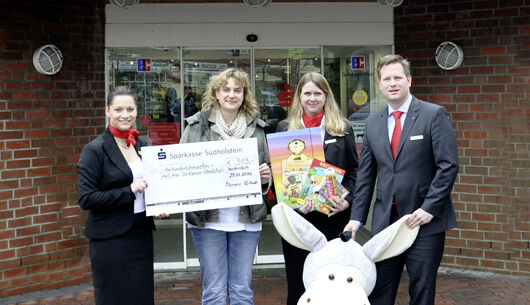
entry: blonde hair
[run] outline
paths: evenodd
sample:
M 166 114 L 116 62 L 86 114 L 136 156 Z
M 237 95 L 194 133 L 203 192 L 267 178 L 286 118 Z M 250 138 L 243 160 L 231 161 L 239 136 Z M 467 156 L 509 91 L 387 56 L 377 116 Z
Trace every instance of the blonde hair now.
M 259 114 L 259 107 L 250 88 L 250 80 L 249 76 L 246 72 L 232 68 L 229 68 L 211 77 L 205 92 L 202 97 L 202 112 L 211 108 L 219 109 L 220 105 L 216 95 L 222 86 L 226 84 L 230 78 L 233 78 L 236 84 L 244 88 L 244 98 L 239 110 L 250 117 L 257 117 Z
M 347 123 L 346 119 L 340 111 L 328 82 L 321 74 L 314 72 L 309 72 L 302 76 L 298 84 L 292 104 L 289 110 L 287 120 L 289 123 L 289 130 L 300 129 L 305 128 L 301 123 L 303 112 L 301 100 L 301 93 L 303 86 L 310 82 L 314 84 L 327 95 L 324 105 L 325 117 L 325 129 L 330 135 L 337 136 L 344 136 L 347 131 Z

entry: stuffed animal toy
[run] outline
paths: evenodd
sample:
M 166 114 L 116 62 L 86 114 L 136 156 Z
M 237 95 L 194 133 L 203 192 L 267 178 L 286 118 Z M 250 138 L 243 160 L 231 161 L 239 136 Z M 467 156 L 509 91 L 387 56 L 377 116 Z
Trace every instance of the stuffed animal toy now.
M 281 201 L 272 208 L 272 216 L 274 225 L 281 236 L 292 245 L 311 252 L 307 257 L 304 265 L 303 278 L 306 291 L 298 301 L 298 305 L 343 305 L 369 305 L 368 296 L 373 290 L 376 280 L 376 262 L 401 254 L 412 245 L 417 235 L 419 228 L 409 229 L 405 222 L 410 215 L 405 215 L 393 224 L 371 238 L 363 247 L 345 234 L 328 242 L 323 233 L 322 233 L 290 207 Z

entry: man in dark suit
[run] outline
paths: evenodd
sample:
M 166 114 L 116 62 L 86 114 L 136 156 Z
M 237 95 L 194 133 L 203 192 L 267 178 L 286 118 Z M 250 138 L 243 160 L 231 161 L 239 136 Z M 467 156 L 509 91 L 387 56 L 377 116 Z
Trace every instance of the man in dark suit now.
M 410 88 L 412 81 L 409 62 L 398 55 L 386 55 L 378 62 L 378 81 L 380 89 L 388 102 L 388 106 L 381 111 L 372 115 L 366 120 L 363 146 L 354 194 L 350 221 L 344 230 L 353 232 L 353 237 L 361 225 L 366 223 L 376 180 L 377 185 L 371 229 L 373 234 L 378 233 L 404 215 L 413 214 L 406 222 L 409 227 L 421 226 L 417 238 L 411 247 L 401 255 L 377 263 L 377 283 L 369 299 L 372 305 L 394 304 L 403 267 L 406 266 L 410 280 L 409 291 L 411 299 L 410 304 L 434 304 L 437 272 L 443 254 L 446 230 L 456 227 L 456 219 L 450 195 L 458 170 L 458 158 L 455 135 L 446 111 L 443 107 L 419 100 L 410 94 Z

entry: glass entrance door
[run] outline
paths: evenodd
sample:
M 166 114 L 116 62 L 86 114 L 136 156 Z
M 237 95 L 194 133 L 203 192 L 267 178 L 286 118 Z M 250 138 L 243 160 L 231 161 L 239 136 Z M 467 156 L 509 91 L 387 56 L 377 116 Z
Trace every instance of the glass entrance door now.
M 312 71 L 321 72 L 321 56 L 320 48 L 253 49 L 183 49 L 182 59 L 184 96 L 189 92 L 195 93 L 196 109 L 201 109 L 200 100 L 206 89 L 210 76 L 230 67 L 238 68 L 250 74 L 254 84 L 253 89 L 261 111 L 261 116 L 269 125 L 266 132 L 274 132 L 278 122 L 286 118 L 288 108 L 296 86 L 300 78 L 304 73 Z M 257 251 L 256 263 L 283 263 L 283 258 L 280 238 L 273 225 L 270 215 L 263 223 L 263 228 Z M 199 265 L 189 230 L 185 229 L 187 265 L 190 266 Z M 274 204 L 274 199 L 265 198 L 270 205 Z
M 108 91 L 113 90 L 117 86 L 126 86 L 132 89 L 137 96 L 138 112 L 136 127 L 141 133 L 140 139 L 151 145 L 178 143 L 180 138 L 180 120 L 175 119 L 174 114 L 175 103 L 180 100 L 180 61 L 178 48 L 161 48 L 150 47 L 146 48 L 116 48 L 108 49 Z M 155 269 L 157 270 L 185 268 L 185 256 L 183 236 L 183 214 L 176 214 L 167 219 L 156 220 L 157 231 L 153 232 Z
M 204 93 L 210 77 L 228 68 L 237 68 L 249 73 L 251 68 L 251 58 L 250 49 L 206 49 L 196 50 L 183 48 L 183 74 L 184 100 L 188 96 L 192 95 L 195 102 L 194 109 L 190 112 L 185 113 L 185 117 L 192 115 L 200 109 L 202 96 Z
M 255 94 L 260 107 L 261 116 L 268 124 L 267 133 L 275 132 L 278 122 L 286 118 L 288 109 L 300 78 L 304 73 L 312 71 L 316 72 L 320 72 L 321 68 L 320 53 L 320 48 L 291 48 L 271 49 L 254 49 L 254 64 Z M 283 258 L 280 237 L 274 228 L 270 214 L 263 223 L 263 228 L 257 251 L 257 263 L 279 263 L 283 262 Z M 275 203 L 273 199 L 267 197 L 266 200 L 270 206 Z
M 256 49 L 254 57 L 255 77 L 255 94 L 260 107 L 262 117 L 269 125 L 267 132 L 275 132 L 278 122 L 286 118 L 288 109 L 299 79 L 306 72 L 321 72 L 320 48 L 291 48 L 289 49 Z
M 153 48 L 116 48 L 108 50 L 108 65 L 109 89 L 119 85 L 127 85 L 137 93 L 139 98 L 139 117 L 150 118 L 147 127 L 139 123 L 143 139 L 151 145 L 170 144 L 159 142 L 165 139 L 178 142 L 185 127 L 184 119 L 201 110 L 201 99 L 211 76 L 227 68 L 236 67 L 250 74 L 252 89 L 260 106 L 261 117 L 268 123 L 267 133 L 275 132 L 278 122 L 286 118 L 298 81 L 305 72 L 320 72 L 325 69 L 327 77 L 344 112 L 349 109 L 347 97 L 352 96 L 351 92 L 344 92 L 343 78 L 339 70 L 332 68 L 340 63 L 360 54 L 356 48 L 353 52 L 348 52 L 338 60 L 333 59 L 345 48 L 318 47 L 308 48 L 278 48 L 208 49 L 178 48 Z M 156 220 L 157 230 L 154 234 L 155 262 L 155 270 L 167 270 L 184 269 L 190 266 L 198 266 L 198 261 L 192 239 L 183 214 L 174 214 L 168 219 Z M 256 264 L 282 263 L 283 259 L 280 236 L 276 232 L 269 214 L 263 225 L 256 257 Z M 178 126 L 178 137 L 171 138 L 166 137 L 168 125 Z M 361 83 L 356 79 L 347 83 L 357 90 L 367 87 L 366 81 Z M 274 197 L 270 194 L 264 198 L 269 207 L 275 204 Z M 366 75 L 354 70 L 346 75 L 362 76 Z M 372 91 L 366 89 L 371 101 Z M 326 63 L 322 62 L 322 49 Z M 198 191 L 204 186 L 197 186 Z
M 190 116 L 201 109 L 202 96 L 206 90 L 210 77 L 226 69 L 231 67 L 240 69 L 250 74 L 251 64 L 251 49 L 189 49 L 183 48 L 183 78 L 182 82 L 184 90 L 183 94 L 185 103 L 187 108 L 190 103 L 187 99 L 193 99 L 194 103 L 192 111 L 184 110 L 184 117 Z M 188 266 L 197 266 L 199 265 L 190 230 L 184 226 L 185 233 L 186 255 L 186 261 Z M 197 186 L 199 191 L 204 186 Z

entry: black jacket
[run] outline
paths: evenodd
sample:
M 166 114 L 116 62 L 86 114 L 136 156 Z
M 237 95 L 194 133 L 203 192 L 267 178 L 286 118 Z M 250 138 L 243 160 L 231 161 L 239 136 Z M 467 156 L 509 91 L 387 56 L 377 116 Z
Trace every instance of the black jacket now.
M 395 195 L 398 218 L 421 208 L 435 217 L 420 228 L 419 235 L 429 235 L 446 231 L 457 226 L 451 193 L 458 170 L 458 155 L 456 137 L 446 111 L 443 107 L 422 101 L 413 96 L 403 127 L 395 159 L 391 152 L 387 127 L 388 115 L 388 107 L 368 117 L 365 124 L 365 129 L 359 174 L 360 179 L 355 191 L 355 209 L 350 218 L 366 223 L 374 190 L 377 183 L 371 229 L 374 235 L 390 225 L 392 201 Z
M 343 179 L 342 184 L 350 193 L 345 199 L 349 202 L 349 208 L 331 217 L 317 211 L 314 211 L 302 216 L 313 224 L 317 228 L 326 235 L 327 239 L 338 238 L 336 234 L 340 233 L 348 222 L 351 211 L 353 192 L 355 186 L 357 174 L 358 158 L 356 147 L 354 131 L 348 124 L 347 134 L 343 136 L 333 136 L 326 132 L 323 145 L 326 162 L 336 166 L 345 170 L 345 174 Z M 289 125 L 287 121 L 283 121 L 278 124 L 277 132 L 286 131 Z
M 133 174 L 108 128 L 104 133 L 86 145 L 82 151 L 78 165 L 78 202 L 81 208 L 89 211 L 86 226 L 86 236 L 92 239 L 106 239 L 119 236 L 131 229 L 133 222 L 135 196 L 130 189 L 130 185 L 133 181 Z M 135 148 L 138 152 L 143 144 L 138 138 Z

